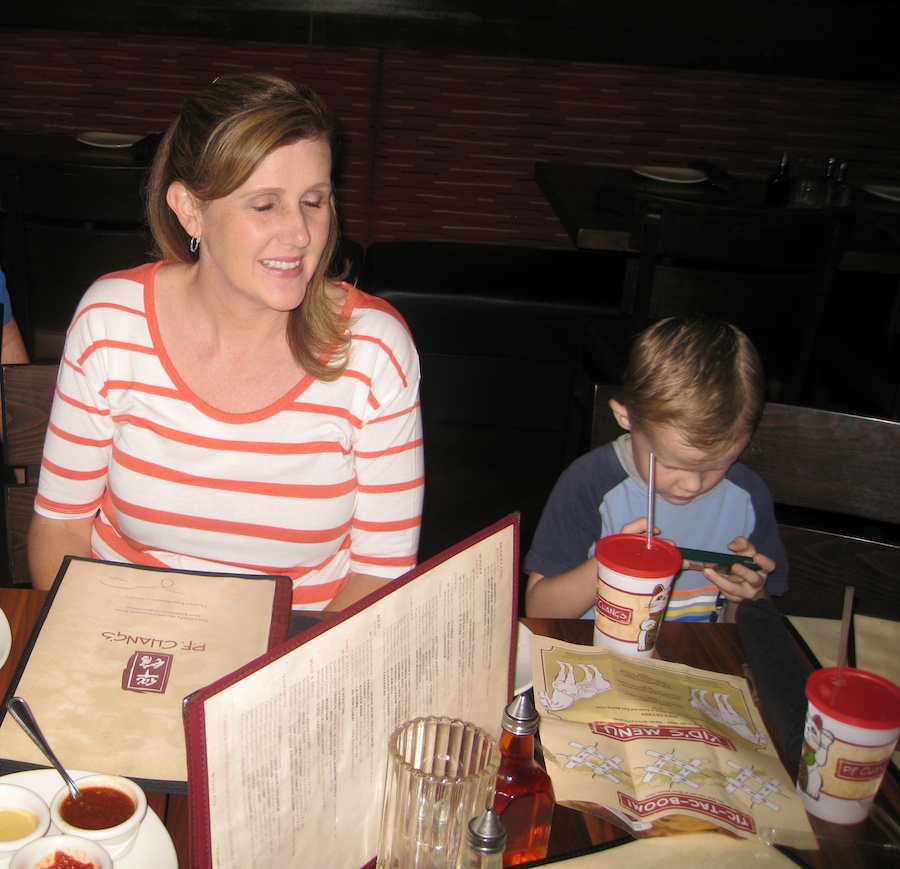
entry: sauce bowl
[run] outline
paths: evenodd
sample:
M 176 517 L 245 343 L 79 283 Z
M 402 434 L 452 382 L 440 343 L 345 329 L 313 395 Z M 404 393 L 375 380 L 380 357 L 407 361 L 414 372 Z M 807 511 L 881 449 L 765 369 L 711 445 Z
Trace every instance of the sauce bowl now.
M 93 829 L 66 820 L 64 803 L 72 799 L 67 787 L 61 788 L 50 801 L 50 815 L 52 823 L 61 833 L 75 836 L 95 842 L 103 846 L 113 860 L 120 858 L 130 851 L 147 811 L 147 800 L 144 791 L 132 780 L 122 776 L 99 774 L 93 774 L 77 778 L 77 783 L 83 794 L 93 789 L 108 789 L 122 793 L 128 796 L 134 804 L 134 811 L 127 819 L 109 826 Z
M 53 864 L 53 859 L 59 851 L 81 862 L 93 865 L 94 869 L 113 869 L 113 860 L 103 847 L 96 843 L 80 837 L 67 835 L 51 835 L 30 842 L 15 853 L 10 861 L 9 869 L 42 869 Z
M 0 865 L 5 865 L 14 853 L 26 844 L 43 836 L 47 833 L 50 823 L 50 813 L 46 802 L 36 793 L 27 788 L 14 784 L 0 783 Z M 29 815 L 34 819 L 33 827 Z

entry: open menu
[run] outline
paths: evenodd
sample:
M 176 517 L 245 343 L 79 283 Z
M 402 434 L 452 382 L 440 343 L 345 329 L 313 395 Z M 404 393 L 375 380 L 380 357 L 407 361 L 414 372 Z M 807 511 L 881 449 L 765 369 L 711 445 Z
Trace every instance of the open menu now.
M 184 743 L 182 707 L 184 697 L 246 664 L 286 638 L 291 604 L 291 582 L 285 577 L 186 572 L 67 557 L 62 566 L 11 683 L 8 696 L 20 695 L 28 702 L 42 730 L 65 767 L 120 774 L 139 780 L 147 789 L 185 792 L 187 785 L 187 761 Z M 48 764 L 45 757 L 7 712 L 4 704 L 0 735 L 0 771 L 9 772 Z
M 339 615 L 312 628 L 234 674 L 201 691 L 186 703 L 185 729 L 188 747 L 192 869 L 314 865 L 319 869 L 342 869 L 366 865 L 376 857 L 389 735 L 399 723 L 424 714 L 466 719 L 498 737 L 503 708 L 511 697 L 518 569 L 518 521 L 510 517 L 418 568 Z
M 575 645 L 539 636 L 530 637 L 536 707 L 541 717 L 540 734 L 557 802 L 611 820 L 637 838 L 718 830 L 737 837 L 808 848 L 817 848 L 804 806 L 768 735 L 745 679 L 654 659 L 620 654 L 612 649 Z

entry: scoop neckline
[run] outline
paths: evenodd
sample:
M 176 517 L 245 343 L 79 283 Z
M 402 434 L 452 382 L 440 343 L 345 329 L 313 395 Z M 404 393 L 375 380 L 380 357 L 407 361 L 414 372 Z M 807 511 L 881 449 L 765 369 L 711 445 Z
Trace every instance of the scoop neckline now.
M 311 385 L 314 379 L 310 374 L 304 373 L 298 382 L 283 395 L 267 406 L 252 411 L 234 412 L 224 411 L 210 404 L 195 392 L 182 377 L 169 356 L 160 332 L 155 303 L 156 279 L 161 268 L 170 263 L 164 259 L 154 264 L 144 281 L 144 304 L 152 345 L 160 363 L 180 394 L 206 416 L 225 421 L 250 421 L 267 418 L 275 415 L 286 406 L 290 404 Z

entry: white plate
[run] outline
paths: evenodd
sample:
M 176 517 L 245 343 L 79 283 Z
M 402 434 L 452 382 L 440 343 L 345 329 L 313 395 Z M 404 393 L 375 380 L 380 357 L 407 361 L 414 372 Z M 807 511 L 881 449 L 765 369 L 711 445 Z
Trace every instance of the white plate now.
M 863 189 L 873 195 L 887 200 L 900 202 L 900 187 L 876 184 L 865 184 Z
M 96 131 L 80 133 L 76 138 L 81 143 L 96 147 L 105 148 L 120 148 L 129 147 L 145 137 L 138 135 Z
M 532 632 L 520 622 L 518 626 L 517 645 L 514 681 L 514 693 L 518 695 L 531 688 L 533 684 L 529 638 L 532 636 Z
M 114 861 L 115 869 L 178 869 L 177 855 L 171 838 L 159 817 L 148 807 L 147 814 L 139 829 L 133 848 L 125 855 Z M 38 769 L 14 773 L 0 777 L 0 781 L 19 785 L 33 790 L 49 803 L 58 790 L 63 786 L 63 781 L 54 769 Z M 69 770 L 75 778 L 91 774 L 83 771 Z M 0 859 L 0 869 L 6 869 L 10 860 Z M 58 832 L 52 823 L 48 834 L 54 834 Z
M 11 643 L 12 639 L 10 626 L 6 617 L 2 610 L 0 610 L 0 668 L 6 663 L 11 649 Z
M 707 179 L 707 174 L 699 170 L 688 168 L 657 166 L 633 166 L 632 171 L 639 175 L 655 180 L 672 183 L 688 184 L 701 182 Z

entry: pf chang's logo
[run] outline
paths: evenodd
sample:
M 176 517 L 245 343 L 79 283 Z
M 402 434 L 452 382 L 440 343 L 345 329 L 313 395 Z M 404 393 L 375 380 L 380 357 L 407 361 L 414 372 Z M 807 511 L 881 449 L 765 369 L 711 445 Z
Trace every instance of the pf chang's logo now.
M 875 779 L 880 779 L 885 772 L 890 760 L 890 756 L 881 760 L 868 762 L 853 761 L 842 758 L 838 759 L 835 770 L 836 778 L 849 781 L 865 781 Z
M 596 602 L 596 607 L 599 614 L 613 622 L 623 625 L 627 625 L 631 624 L 633 615 L 633 610 L 614 603 L 607 600 L 598 594 Z

